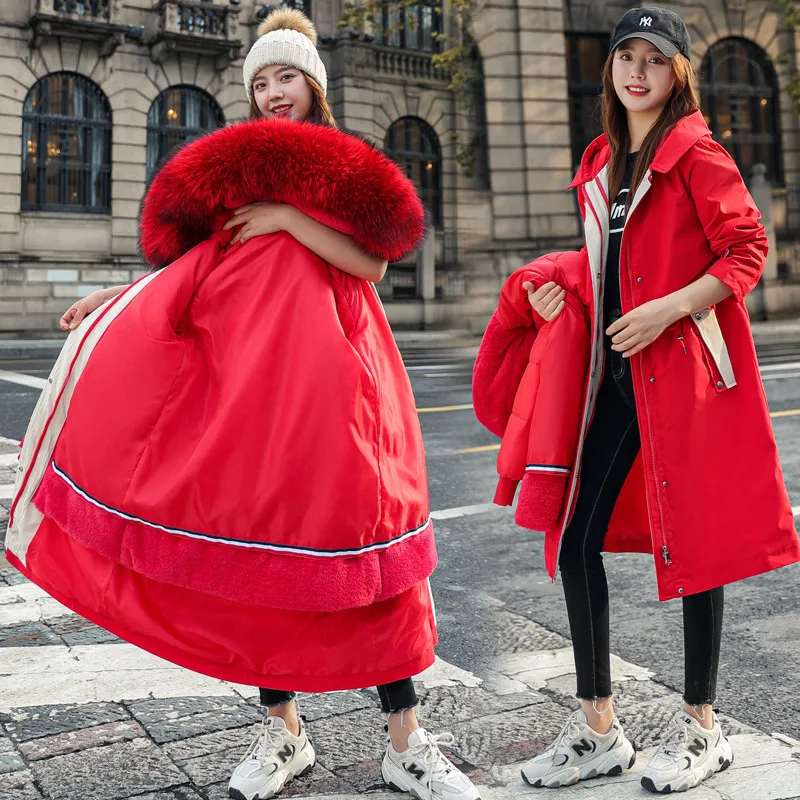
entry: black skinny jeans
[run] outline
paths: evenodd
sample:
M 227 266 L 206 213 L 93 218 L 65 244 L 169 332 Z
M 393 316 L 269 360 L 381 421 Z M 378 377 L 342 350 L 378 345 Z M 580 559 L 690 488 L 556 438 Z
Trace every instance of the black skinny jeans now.
M 609 632 L 609 595 L 601 550 L 615 503 L 640 448 L 640 438 L 637 420 L 630 363 L 619 354 L 607 348 L 606 364 L 593 419 L 585 440 L 580 484 L 574 515 L 564 535 L 559 564 L 563 582 L 577 672 L 577 696 L 584 700 L 603 699 L 612 695 Z M 685 701 L 693 706 L 711 704 L 715 698 L 725 589 L 719 588 L 683 598 L 685 661 Z
M 418 700 L 412 679 L 408 678 L 377 687 L 383 713 L 388 714 L 393 714 L 413 708 L 418 704 Z M 296 696 L 296 692 L 290 692 L 260 688 L 260 704 L 268 708 L 285 704 L 293 700 Z

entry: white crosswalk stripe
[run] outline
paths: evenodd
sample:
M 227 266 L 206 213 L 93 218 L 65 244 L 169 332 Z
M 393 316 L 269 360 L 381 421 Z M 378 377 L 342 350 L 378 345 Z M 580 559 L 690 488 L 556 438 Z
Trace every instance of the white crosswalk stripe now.
M 13 452 L 7 453 L 0 454 L 0 468 L 14 467 L 17 463 L 18 459 L 18 454 Z

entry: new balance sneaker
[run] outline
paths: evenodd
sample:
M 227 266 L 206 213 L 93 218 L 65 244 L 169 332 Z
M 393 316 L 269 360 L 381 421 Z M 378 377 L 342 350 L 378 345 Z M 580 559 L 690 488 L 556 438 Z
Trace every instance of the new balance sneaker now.
M 278 794 L 288 782 L 311 771 L 315 763 L 315 752 L 306 733 L 304 724 L 301 720 L 299 736 L 294 736 L 286 727 L 284 720 L 278 717 L 265 716 L 261 728 L 231 777 L 227 794 L 236 800 L 266 800 Z
M 615 776 L 632 767 L 636 759 L 635 748 L 625 736 L 619 721 L 615 718 L 608 733 L 601 735 L 588 726 L 586 716 L 581 709 L 571 715 L 563 729 L 550 748 L 526 763 L 521 770 L 523 780 L 531 786 L 554 788 L 573 784 L 584 779 L 602 776 Z
M 396 791 L 408 792 L 420 800 L 481 800 L 478 791 L 466 775 L 460 772 L 441 751 L 439 745 L 452 746 L 454 740 L 451 734 L 432 736 L 420 727 L 409 736 L 409 748 L 404 752 L 400 753 L 395 750 L 390 741 L 381 768 L 383 779 L 390 788 Z
M 714 714 L 714 727 L 710 730 L 703 728 L 696 719 L 684 711 L 676 713 L 661 745 L 644 771 L 641 781 L 642 786 L 652 792 L 665 793 L 685 791 L 696 786 L 715 773 L 727 769 L 733 761 L 732 748 L 722 732 L 718 718 Z

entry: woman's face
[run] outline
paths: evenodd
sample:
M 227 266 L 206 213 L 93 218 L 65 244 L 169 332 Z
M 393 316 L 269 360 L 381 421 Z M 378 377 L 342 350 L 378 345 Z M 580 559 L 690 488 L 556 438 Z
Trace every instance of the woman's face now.
M 629 113 L 659 113 L 664 108 L 672 90 L 675 79 L 670 59 L 665 56 L 652 44 L 642 39 L 632 38 L 622 43 L 615 52 L 612 67 L 612 75 L 615 92 Z
M 306 119 L 310 113 L 313 102 L 312 92 L 303 72 L 297 68 L 283 65 L 268 65 L 258 72 L 253 83 L 253 94 L 257 107 L 264 117 L 281 117 L 302 120 Z

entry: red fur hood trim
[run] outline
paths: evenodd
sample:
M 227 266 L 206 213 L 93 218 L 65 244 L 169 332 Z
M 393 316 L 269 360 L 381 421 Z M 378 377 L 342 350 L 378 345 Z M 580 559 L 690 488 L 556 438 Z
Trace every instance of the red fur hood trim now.
M 168 265 L 218 230 L 234 209 L 253 202 L 276 202 L 292 204 L 316 219 L 352 236 L 369 254 L 390 261 L 401 260 L 418 246 L 425 233 L 425 214 L 414 185 L 384 153 L 355 136 L 319 124 L 277 119 L 258 119 L 232 125 L 201 137 L 180 149 L 156 175 L 144 199 L 140 215 L 140 248 L 145 261 L 156 269 Z

